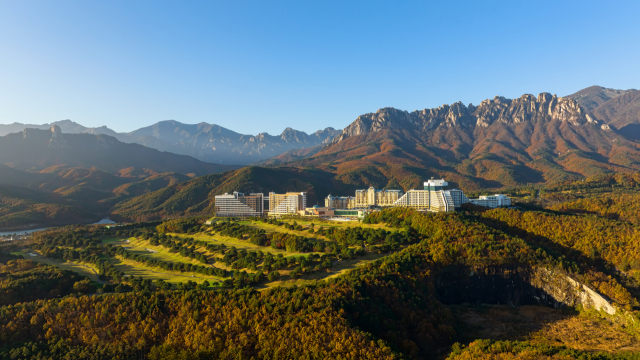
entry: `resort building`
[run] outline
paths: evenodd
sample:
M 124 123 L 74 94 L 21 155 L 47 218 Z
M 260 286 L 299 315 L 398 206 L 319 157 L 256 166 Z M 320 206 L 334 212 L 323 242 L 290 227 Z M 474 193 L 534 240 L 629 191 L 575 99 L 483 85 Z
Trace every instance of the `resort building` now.
M 262 193 L 252 193 L 249 195 L 244 195 L 243 193 L 235 192 L 233 194 L 215 195 L 215 205 L 214 207 L 216 216 L 230 216 L 239 217 L 262 216 L 264 212 L 264 198 Z
M 436 179 L 432 178 L 424 183 L 424 190 L 410 190 L 393 204 L 393 206 L 408 207 L 423 211 L 438 212 L 451 212 L 456 210 L 454 209 L 469 201 L 461 190 L 455 189 L 448 189 L 448 183 L 443 179 Z
M 511 199 L 507 196 L 503 194 L 494 194 L 496 195 L 481 196 L 477 199 L 469 199 L 469 202 L 476 205 L 485 207 L 494 208 L 505 206 L 511 206 Z
M 356 190 L 355 197 L 355 204 L 354 208 L 365 208 L 371 206 L 391 206 L 402 196 L 403 192 L 402 190 L 378 190 L 372 187 L 368 189 L 364 190 Z
M 273 215 L 277 216 L 279 215 L 296 214 L 300 211 L 306 208 L 306 192 L 288 192 L 285 194 L 278 194 L 271 192 L 269 195 L 269 216 Z
M 352 209 L 356 207 L 355 197 L 350 197 L 346 196 L 342 197 L 335 197 L 329 194 L 325 199 L 325 208 L 344 209 Z
M 423 211 L 438 212 L 451 212 L 455 211 L 454 201 L 448 192 L 441 190 L 436 190 L 432 191 L 428 190 L 410 190 L 394 203 L 393 206 L 400 207 L 408 207 Z

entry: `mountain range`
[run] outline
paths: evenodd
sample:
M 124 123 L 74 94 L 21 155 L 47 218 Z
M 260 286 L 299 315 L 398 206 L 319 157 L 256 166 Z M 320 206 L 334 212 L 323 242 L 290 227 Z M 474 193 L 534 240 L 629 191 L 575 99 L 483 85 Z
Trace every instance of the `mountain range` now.
M 109 214 L 113 205 L 125 199 L 150 192 L 191 178 L 236 169 L 240 166 L 211 164 L 190 157 L 163 152 L 140 145 L 123 143 L 108 135 L 76 134 L 65 134 L 55 124 L 50 130 L 30 129 L 0 137 L 0 229 L 6 229 L 47 224 L 67 224 L 71 222 L 93 222 Z
M 59 127 L 63 133 L 79 134 L 109 135 L 122 142 L 138 144 L 155 149 L 193 157 L 199 160 L 212 163 L 238 165 L 246 165 L 274 157 L 293 149 L 312 148 L 328 143 L 342 131 L 328 127 L 310 134 L 287 127 L 279 136 L 273 136 L 266 133 L 261 133 L 257 135 L 244 135 L 217 125 L 205 123 L 193 124 L 186 124 L 173 120 L 162 121 L 150 126 L 141 128 L 128 133 L 118 133 L 105 126 L 89 128 L 69 120 L 63 120 L 47 124 L 38 125 L 15 123 L 7 125 L 0 125 L 0 136 L 20 132 L 27 128 L 38 129 L 48 129 L 54 125 Z
M 640 169 L 640 143 L 625 136 L 570 97 L 562 98 L 546 93 L 535 96 L 527 94 L 513 100 L 498 96 L 484 101 L 477 106 L 458 103 L 412 112 L 383 107 L 374 113 L 361 115 L 327 145 L 308 153 L 292 151 L 271 159 L 268 167 L 249 167 L 218 175 L 209 175 L 128 200 L 117 205 L 115 213 L 125 218 L 148 219 L 209 213 L 213 210 L 213 195 L 234 190 L 248 192 L 277 190 L 284 183 L 289 190 L 308 192 L 308 204 L 321 203 L 326 195 L 353 195 L 354 189 L 372 186 L 379 188 L 419 189 L 423 179 L 433 176 L 445 177 L 451 184 L 466 191 L 534 183 L 550 183 L 574 180 L 601 173 L 634 172 Z M 176 199 L 187 199 L 194 201 L 179 204 Z
M 388 107 L 362 115 L 341 131 L 329 129 L 309 135 L 287 128 L 280 137 L 241 135 L 218 126 L 206 124 L 189 125 L 168 121 L 128 133 L 146 145 L 126 144 L 107 134 L 107 128 L 88 129 L 71 122 L 60 123 L 59 130 L 69 129 L 83 134 L 69 134 L 55 130 L 28 130 L 0 138 L 0 163 L 1 179 L 18 179 L 12 182 L 3 180 L 5 203 L 23 204 L 18 200 L 27 198 L 33 206 L 46 200 L 93 216 L 107 214 L 124 221 L 208 214 L 212 213 L 214 196 L 224 192 L 307 191 L 309 204 L 321 203 L 326 195 L 352 195 L 355 189 L 369 186 L 407 190 L 420 187 L 423 179 L 433 176 L 444 177 L 454 186 L 466 191 L 536 183 L 554 183 L 579 179 L 598 174 L 620 172 L 634 172 L 640 169 L 640 143 L 632 130 L 640 126 L 637 90 L 616 90 L 599 87 L 591 87 L 565 97 L 542 93 L 536 96 L 527 94 L 515 99 L 496 96 L 477 105 L 457 103 L 411 112 Z M 221 151 L 244 161 L 259 159 L 261 166 L 235 167 L 204 163 L 193 158 L 153 150 L 148 147 L 171 148 L 202 157 Z M 39 145 L 25 144 L 35 138 Z M 29 214 L 29 210 L 23 206 L 22 214 Z M 270 150 L 276 155 L 265 159 Z

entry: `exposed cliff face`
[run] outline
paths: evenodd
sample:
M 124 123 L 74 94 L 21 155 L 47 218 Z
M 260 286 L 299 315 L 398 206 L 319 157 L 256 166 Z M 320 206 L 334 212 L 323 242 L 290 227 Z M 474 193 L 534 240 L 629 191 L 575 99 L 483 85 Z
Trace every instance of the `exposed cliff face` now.
M 528 305 L 542 305 L 556 307 L 567 306 L 572 307 L 580 305 L 587 309 L 601 310 L 612 315 L 616 313 L 616 308 L 611 302 L 584 284 L 580 283 L 561 271 L 550 270 L 543 268 L 521 266 L 517 267 L 501 267 L 493 266 L 482 268 L 470 268 L 466 267 L 445 269 L 437 277 L 435 285 L 440 299 L 444 304 L 458 304 L 463 303 L 482 304 L 499 304 L 515 306 Z
M 341 135 L 335 138 L 332 142 L 337 143 L 350 137 L 390 129 L 403 129 L 422 132 L 426 133 L 443 127 L 448 128 L 457 127 L 470 129 L 479 128 L 487 128 L 496 123 L 510 125 L 528 122 L 548 122 L 553 121 L 566 122 L 574 126 L 580 126 L 586 124 L 602 125 L 582 108 L 575 100 L 567 98 L 559 98 L 548 93 L 541 93 L 536 97 L 528 94 L 513 100 L 498 96 L 482 101 L 478 107 L 472 105 L 466 106 L 459 102 L 449 105 L 443 105 L 437 108 L 411 112 L 403 111 L 392 108 L 383 108 L 374 113 L 362 115 L 344 129 Z

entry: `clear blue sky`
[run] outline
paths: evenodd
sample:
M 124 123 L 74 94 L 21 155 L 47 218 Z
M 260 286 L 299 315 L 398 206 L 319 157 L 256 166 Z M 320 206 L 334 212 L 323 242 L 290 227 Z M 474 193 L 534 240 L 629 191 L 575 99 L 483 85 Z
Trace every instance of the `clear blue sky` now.
M 566 95 L 593 84 L 623 89 L 640 87 L 640 1 L 430 1 L 295 1 L 287 2 L 265 1 L 60 1 L 0 0 L 0 123 L 46 123 L 67 118 L 87 126 L 105 125 L 117 131 L 129 131 L 170 118 L 186 123 L 210 122 L 250 135 L 265 131 L 276 135 L 288 126 L 309 132 L 328 126 L 343 128 L 359 115 L 388 106 L 411 111 L 459 101 L 476 104 L 497 94 L 514 98 L 526 93 L 548 92 Z

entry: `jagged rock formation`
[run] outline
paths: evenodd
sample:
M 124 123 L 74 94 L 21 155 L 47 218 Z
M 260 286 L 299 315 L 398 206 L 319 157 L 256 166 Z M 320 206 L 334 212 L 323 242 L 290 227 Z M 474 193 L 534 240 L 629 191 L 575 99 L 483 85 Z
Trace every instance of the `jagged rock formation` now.
M 380 187 L 400 185 L 404 190 L 420 187 L 421 179 L 432 176 L 444 176 L 457 186 L 467 189 L 574 180 L 602 173 L 615 172 L 633 172 L 640 169 L 640 151 L 634 142 L 582 107 L 575 100 L 541 92 L 538 96 L 527 94 L 515 99 L 508 99 L 499 96 L 483 101 L 478 105 L 456 103 L 435 108 L 409 112 L 391 108 L 383 108 L 374 113 L 361 115 L 341 132 L 331 143 L 314 154 L 292 154 L 273 160 L 272 165 L 290 161 L 287 166 L 314 167 L 335 173 L 337 180 L 356 185 Z
M 528 94 L 512 100 L 499 96 L 482 101 L 479 106 L 470 105 L 466 106 L 460 102 L 449 105 L 443 105 L 437 108 L 411 112 L 403 111 L 392 108 L 383 108 L 374 113 L 365 114 L 359 117 L 351 124 L 344 129 L 342 133 L 334 139 L 332 143 L 337 143 L 347 138 L 373 132 L 377 132 L 387 129 L 408 129 L 426 132 L 443 127 L 451 128 L 455 127 L 472 128 L 476 127 L 487 128 L 494 123 L 501 123 L 510 125 L 528 122 L 553 121 L 567 122 L 572 125 L 577 126 L 588 123 L 602 125 L 582 108 L 575 100 L 567 98 L 559 98 L 548 93 L 541 93 L 536 97 Z

